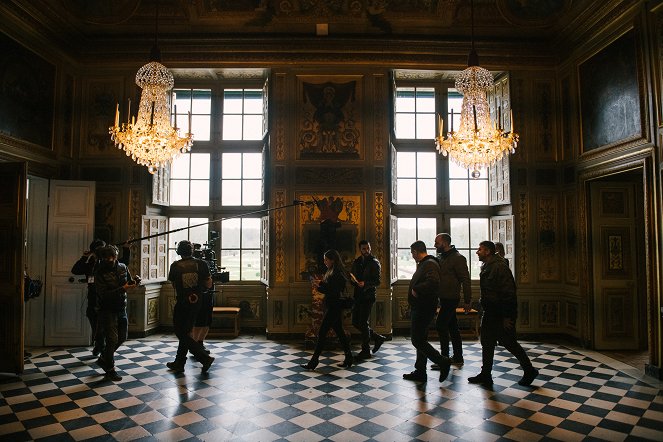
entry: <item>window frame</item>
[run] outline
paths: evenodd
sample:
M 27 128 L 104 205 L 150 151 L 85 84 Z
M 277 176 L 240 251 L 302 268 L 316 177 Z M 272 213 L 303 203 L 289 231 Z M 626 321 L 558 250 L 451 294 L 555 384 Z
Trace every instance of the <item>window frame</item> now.
M 211 89 L 211 115 L 209 140 L 197 141 L 194 134 L 194 142 L 190 153 L 206 153 L 210 155 L 210 166 L 209 179 L 210 185 L 209 194 L 210 202 L 209 206 L 168 206 L 163 208 L 164 215 L 169 218 L 207 218 L 210 222 L 207 229 L 209 238 L 209 231 L 221 232 L 221 220 L 241 217 L 243 213 L 256 212 L 253 217 L 262 217 L 261 211 L 267 209 L 268 181 L 267 152 L 269 151 L 268 144 L 267 121 L 269 117 L 267 110 L 263 105 L 263 134 L 261 140 L 223 140 L 223 105 L 225 89 L 255 89 L 263 91 L 263 103 L 268 98 L 264 96 L 267 92 L 266 86 L 267 78 L 245 80 L 229 79 L 203 81 L 183 81 L 177 83 L 175 89 Z M 260 153 L 262 157 L 262 194 L 261 203 L 257 205 L 245 206 L 241 205 L 225 206 L 221 204 L 222 181 L 221 160 L 223 153 Z M 239 275 L 230 274 L 230 283 L 251 285 L 264 284 L 262 280 L 240 280 Z M 221 241 L 217 240 L 214 248 L 217 258 L 217 265 L 221 266 L 221 259 L 222 254 Z M 168 254 L 168 264 L 172 263 Z
M 449 195 L 449 177 L 448 158 L 437 152 L 434 139 L 400 139 L 396 137 L 395 126 L 395 101 L 392 105 L 392 123 L 390 129 L 392 140 L 392 148 L 391 155 L 396 155 L 397 152 L 436 152 L 436 180 L 437 203 L 433 205 L 399 204 L 396 199 L 396 195 L 392 195 L 392 215 L 396 218 L 436 218 L 437 233 L 450 232 L 450 218 L 479 218 L 486 219 L 490 224 L 490 218 L 498 213 L 499 208 L 492 206 L 488 202 L 484 205 L 451 205 Z M 394 90 L 392 97 L 396 100 L 396 88 L 405 87 L 433 87 L 435 91 L 436 114 L 445 116 L 445 136 L 448 129 L 448 113 L 447 98 L 449 89 L 454 89 L 454 83 L 453 79 L 441 81 L 437 80 L 401 80 L 395 79 L 393 83 Z M 425 242 L 429 250 L 433 248 L 434 237 L 430 238 L 416 238 Z M 409 283 L 409 279 L 395 279 L 396 284 L 404 285 Z M 402 249 L 409 246 L 409 244 L 404 246 L 397 243 L 396 249 Z M 392 170 L 392 179 L 396 181 L 396 171 Z M 439 129 L 436 117 L 435 133 L 437 134 Z M 396 167 L 396 159 L 392 158 L 392 167 Z M 475 251 L 478 244 L 473 245 Z M 396 267 L 396 276 L 399 272 Z

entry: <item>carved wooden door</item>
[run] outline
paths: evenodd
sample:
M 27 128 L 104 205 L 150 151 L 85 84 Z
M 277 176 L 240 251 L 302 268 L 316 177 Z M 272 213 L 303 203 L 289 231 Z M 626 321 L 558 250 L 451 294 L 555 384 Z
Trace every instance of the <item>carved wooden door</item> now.
M 634 185 L 626 183 L 593 182 L 591 186 L 591 254 L 593 273 L 593 299 L 594 337 L 595 349 L 606 350 L 635 349 L 639 347 L 640 337 L 639 321 L 646 321 L 646 316 L 639 308 L 637 272 L 645 270 L 637 267 L 637 247 Z

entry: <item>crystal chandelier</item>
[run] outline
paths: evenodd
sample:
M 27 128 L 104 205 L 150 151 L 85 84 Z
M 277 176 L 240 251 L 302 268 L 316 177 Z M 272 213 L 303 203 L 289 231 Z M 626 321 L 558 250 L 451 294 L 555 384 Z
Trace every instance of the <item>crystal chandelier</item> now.
M 504 131 L 502 124 L 501 106 L 497 110 L 497 120 L 494 124 L 491 119 L 489 105 L 487 99 L 487 91 L 493 84 L 493 78 L 490 72 L 479 66 L 478 56 L 474 48 L 474 21 L 473 2 L 471 2 L 472 46 L 468 59 L 468 66 L 465 70 L 458 74 L 455 80 L 455 87 L 463 96 L 459 130 L 454 132 L 453 123 L 453 109 L 451 113 L 451 122 L 450 129 L 445 139 L 444 135 L 443 120 L 439 118 L 439 134 L 436 138 L 436 146 L 438 151 L 460 166 L 472 171 L 471 176 L 478 179 L 482 167 L 487 167 L 499 160 L 506 154 L 515 152 L 519 136 L 513 130 L 513 118 L 511 112 L 509 131 Z
M 160 52 L 157 45 L 158 28 L 155 34 L 155 43 L 151 52 L 151 61 L 139 69 L 136 75 L 136 84 L 142 89 L 137 118 L 130 117 L 130 100 L 127 121 L 120 126 L 119 115 L 119 105 L 117 105 L 114 126 L 109 128 L 110 135 L 116 146 L 121 149 L 137 163 L 148 167 L 148 171 L 153 174 L 160 168 L 168 164 L 181 153 L 190 151 L 193 141 L 193 136 L 191 132 L 191 113 L 188 114 L 189 131 L 184 137 L 180 137 L 176 119 L 177 111 L 174 112 L 175 118 L 173 127 L 170 122 L 171 100 L 171 91 L 174 85 L 174 79 L 172 74 L 165 66 L 160 63 Z M 158 26 L 158 4 L 157 6 L 156 22 Z

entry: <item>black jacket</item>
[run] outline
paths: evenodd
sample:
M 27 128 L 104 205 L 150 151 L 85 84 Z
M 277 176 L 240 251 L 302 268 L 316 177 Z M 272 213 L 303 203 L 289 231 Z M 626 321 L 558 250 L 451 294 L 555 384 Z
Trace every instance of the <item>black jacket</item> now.
M 439 296 L 440 270 L 437 259 L 431 255 L 427 255 L 417 264 L 417 268 L 411 279 L 408 291 L 408 304 L 413 308 L 429 308 L 434 310 L 437 308 Z M 417 295 L 415 298 L 412 294 L 413 288 Z
M 358 281 L 362 281 L 365 283 L 363 288 L 358 286 L 355 282 L 352 282 L 354 289 L 354 297 L 356 301 L 361 301 L 370 299 L 375 300 L 376 292 L 376 287 L 380 285 L 381 273 L 381 266 L 378 260 L 372 254 L 367 257 L 359 256 L 353 262 L 351 269 L 351 273 L 355 276 Z
M 339 272 L 333 272 L 328 279 L 323 279 L 320 283 L 317 290 L 325 295 L 323 299 L 323 303 L 326 308 L 342 308 L 342 304 L 340 299 L 346 288 L 347 281 L 344 275 Z
M 470 304 L 472 295 L 471 290 L 471 281 L 466 258 L 456 250 L 455 246 L 451 246 L 451 249 L 445 252 L 438 253 L 437 257 L 439 264 L 441 273 L 440 292 L 440 299 L 459 301 L 461 288 L 463 292 L 463 296 L 465 304 Z
M 112 268 L 106 268 L 101 265 L 97 266 L 94 276 L 97 299 L 97 311 L 104 311 L 119 312 L 126 309 L 127 301 L 127 295 L 123 286 L 127 283 L 131 283 L 133 280 L 126 265 L 122 263 L 116 262 Z
M 492 255 L 491 259 L 483 264 L 480 274 L 481 297 L 480 301 L 485 315 L 506 318 L 517 319 L 517 301 L 515 281 L 510 269 L 507 265 L 504 259 L 496 255 Z
M 72 266 L 71 273 L 75 275 L 85 275 L 88 283 L 88 301 L 92 306 L 96 306 L 96 291 L 93 277 L 98 263 L 97 255 L 92 254 L 88 255 L 84 255 Z M 128 266 L 130 259 L 130 247 L 123 247 L 122 258 L 118 259 L 118 262 L 122 263 Z

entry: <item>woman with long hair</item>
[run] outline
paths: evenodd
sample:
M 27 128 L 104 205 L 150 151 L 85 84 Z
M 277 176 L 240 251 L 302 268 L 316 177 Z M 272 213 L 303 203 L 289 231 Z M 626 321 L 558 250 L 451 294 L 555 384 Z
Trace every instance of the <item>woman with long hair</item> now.
M 306 364 L 300 365 L 307 370 L 314 370 L 317 366 L 319 361 L 319 357 L 323 350 L 328 332 L 331 328 L 334 330 L 344 350 L 345 356 L 345 360 L 337 366 L 348 368 L 352 366 L 354 362 L 349 340 L 346 335 L 342 323 L 342 317 L 345 306 L 341 296 L 345 289 L 349 276 L 347 272 L 344 268 L 339 254 L 336 250 L 332 249 L 325 252 L 323 260 L 327 270 L 322 280 L 314 280 L 313 284 L 319 292 L 324 294 L 323 303 L 324 315 L 318 333 L 317 341 L 314 352 L 310 361 Z

